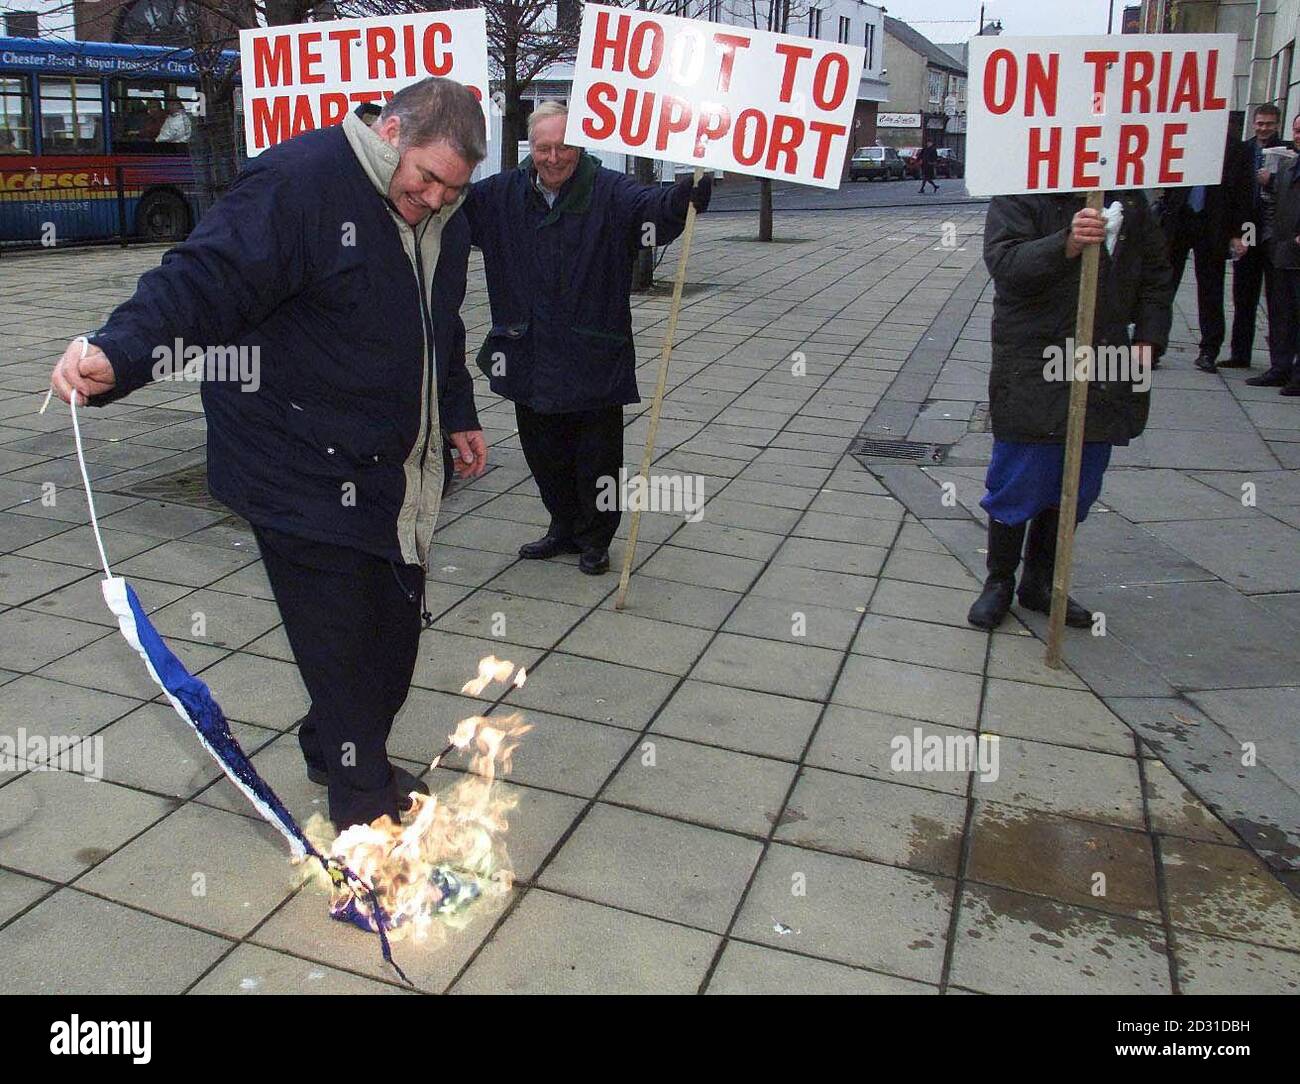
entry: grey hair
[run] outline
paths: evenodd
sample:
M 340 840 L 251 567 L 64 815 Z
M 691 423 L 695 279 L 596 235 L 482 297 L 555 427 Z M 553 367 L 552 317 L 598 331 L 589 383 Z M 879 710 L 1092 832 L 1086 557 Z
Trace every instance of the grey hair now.
M 451 79 L 430 77 L 399 90 L 384 106 L 376 125 L 382 125 L 391 117 L 399 118 L 398 149 L 403 152 L 410 145 L 423 146 L 445 141 L 453 152 L 468 163 L 476 164 L 486 158 L 486 135 L 482 108 L 473 93 L 465 86 Z
M 567 105 L 557 101 L 549 100 L 541 103 L 532 111 L 527 119 L 527 135 L 531 143 L 536 123 L 551 117 L 562 116 L 567 118 L 569 111 Z

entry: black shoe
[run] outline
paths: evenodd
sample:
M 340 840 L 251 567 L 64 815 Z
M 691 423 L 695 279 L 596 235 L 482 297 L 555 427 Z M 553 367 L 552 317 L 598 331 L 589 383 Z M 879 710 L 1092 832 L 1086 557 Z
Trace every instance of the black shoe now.
M 563 554 L 576 554 L 581 552 L 580 548 L 573 542 L 556 538 L 549 534 L 538 540 L 521 546 L 518 553 L 521 558 L 528 559 L 548 559 Z
M 1288 377 L 1271 368 L 1259 376 L 1246 379 L 1245 383 L 1250 386 L 1263 387 L 1282 387 L 1288 383 Z
M 1048 509 L 1038 514 L 1031 522 L 1028 530 L 1024 558 L 1024 569 L 1017 595 L 1020 605 L 1035 612 L 1050 613 L 1059 513 L 1058 509 Z M 1093 614 L 1068 596 L 1065 623 L 1072 628 L 1087 628 L 1092 626 Z
M 1249 369 L 1253 366 L 1250 360 L 1243 360 L 1231 358 L 1217 364 L 1219 368 L 1242 369 Z
M 990 576 L 986 581 L 982 592 L 968 612 L 968 623 L 981 629 L 990 630 L 997 628 L 1009 613 L 1012 604 L 1015 588 L 1014 577 L 1010 579 L 1000 579 Z
M 1284 386 L 1279 389 L 1279 394 L 1283 396 L 1300 396 L 1300 381 L 1293 381 Z
M 410 808 L 411 802 L 409 795 L 412 790 L 427 796 L 430 792 L 426 784 L 404 768 L 390 764 L 394 784 L 399 793 L 399 807 L 403 812 Z M 309 765 L 307 771 L 308 781 L 325 787 L 328 783 L 327 771 Z
M 401 811 L 405 812 L 410 809 L 413 803 L 410 795 L 412 791 L 428 797 L 430 791 L 428 785 L 407 770 L 397 765 L 390 765 L 394 784 L 398 792 L 398 806 Z
M 1019 565 L 1026 529 L 1025 524 L 1009 525 L 990 519 L 988 529 L 988 553 L 986 564 L 989 574 L 982 592 L 968 613 L 968 622 L 976 627 L 990 630 L 996 628 L 1003 621 L 1010 609 L 1015 589 L 1015 576 Z
M 1206 353 L 1202 353 L 1195 359 L 1194 364 L 1197 369 L 1209 373 L 1216 373 L 1218 368 L 1216 364 L 1215 359 Z
M 593 549 L 584 551 L 579 558 L 579 568 L 582 573 L 594 576 L 603 574 L 609 571 L 610 563 L 607 549 Z

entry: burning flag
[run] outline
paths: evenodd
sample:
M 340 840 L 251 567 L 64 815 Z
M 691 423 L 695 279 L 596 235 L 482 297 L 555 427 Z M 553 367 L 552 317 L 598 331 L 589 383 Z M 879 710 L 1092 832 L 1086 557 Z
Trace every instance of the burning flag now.
M 443 796 L 412 795 L 413 806 L 401 825 L 383 817 L 371 825 L 354 825 L 327 844 L 323 818 L 308 823 L 321 842 L 313 842 L 253 766 L 233 735 L 221 708 L 204 682 L 190 674 L 151 624 L 132 586 L 111 572 L 94 507 L 80 433 L 74 391 L 71 411 L 77 454 L 85 487 L 90 521 L 104 569 L 103 596 L 125 639 L 144 661 L 148 672 L 234 785 L 286 839 L 295 862 L 313 859 L 331 892 L 330 915 L 378 935 L 384 959 L 408 985 L 410 981 L 391 956 L 389 930 L 411 931 L 422 939 L 436 920 L 453 922 L 479 896 L 504 893 L 512 884 L 501 836 L 506 827 L 505 816 L 515 802 L 493 790 L 498 771 L 508 771 L 518 736 L 530 729 L 517 714 L 498 720 L 475 716 L 459 723 L 447 748 L 429 766 L 434 768 L 452 748 L 471 751 L 470 772 Z M 524 671 L 491 656 L 479 663 L 479 676 L 465 686 L 480 691 L 492 681 L 523 683 Z

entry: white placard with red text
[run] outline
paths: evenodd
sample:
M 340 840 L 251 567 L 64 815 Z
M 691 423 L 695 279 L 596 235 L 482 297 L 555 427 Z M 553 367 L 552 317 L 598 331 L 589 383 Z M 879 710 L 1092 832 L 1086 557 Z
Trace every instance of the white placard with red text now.
M 485 123 L 488 127 L 488 77 L 485 16 L 482 8 L 365 19 L 347 19 L 240 31 L 241 74 L 247 153 L 252 158 L 268 147 L 307 130 L 341 123 L 344 116 L 363 102 L 383 103 L 401 88 L 430 76 L 450 77 L 468 86 L 484 104 Z
M 972 196 L 1171 187 L 1220 183 L 1232 89 L 1236 37 L 1224 34 L 1171 34 L 1022 38 L 979 36 L 970 39 L 966 185 Z
M 586 4 L 584 8 L 566 135 L 569 144 L 835 189 L 839 186 L 866 54 L 861 47 L 641 11 Z

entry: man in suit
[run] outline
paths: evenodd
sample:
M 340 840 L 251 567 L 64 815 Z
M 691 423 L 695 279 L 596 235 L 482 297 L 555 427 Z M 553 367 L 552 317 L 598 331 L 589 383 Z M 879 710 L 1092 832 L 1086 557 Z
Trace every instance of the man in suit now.
M 1225 264 L 1229 258 L 1240 260 L 1248 251 L 1242 237 L 1251 212 L 1252 191 L 1249 164 L 1241 138 L 1241 121 L 1238 115 L 1235 126 L 1230 125 L 1220 184 L 1168 189 L 1161 202 L 1161 222 L 1167 241 L 1174 293 L 1181 282 L 1188 254 L 1192 252 L 1197 288 L 1197 302 L 1200 342 L 1195 367 L 1211 374 L 1217 370 L 1217 358 L 1225 338 L 1224 295 Z
M 1265 188 L 1275 197 L 1269 252 L 1274 290 L 1270 295 L 1270 369 L 1247 382 L 1258 387 L 1278 387 L 1281 396 L 1300 397 L 1300 254 L 1300 113 L 1291 122 L 1292 147 L 1298 154 L 1281 163 L 1275 174 L 1269 178 Z
M 1261 183 L 1265 180 L 1263 150 L 1279 144 L 1280 110 L 1267 102 L 1256 109 L 1253 119 L 1254 136 L 1243 144 L 1251 187 L 1249 220 L 1254 226 L 1255 241 L 1234 264 L 1233 283 L 1234 317 L 1229 358 L 1221 367 L 1250 368 L 1255 334 L 1257 312 L 1262 287 L 1267 298 L 1272 276 L 1272 267 L 1264 240 L 1272 208 L 1271 199 Z

